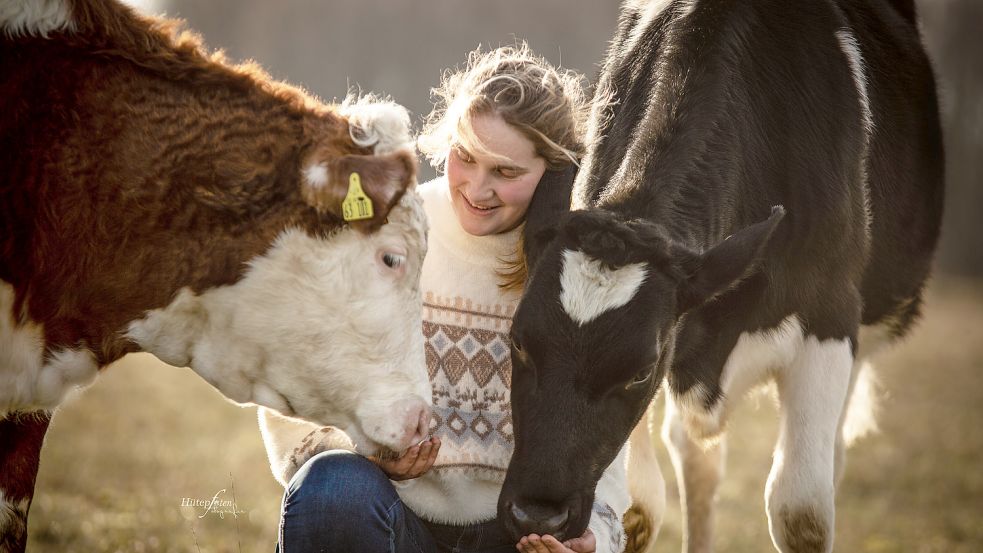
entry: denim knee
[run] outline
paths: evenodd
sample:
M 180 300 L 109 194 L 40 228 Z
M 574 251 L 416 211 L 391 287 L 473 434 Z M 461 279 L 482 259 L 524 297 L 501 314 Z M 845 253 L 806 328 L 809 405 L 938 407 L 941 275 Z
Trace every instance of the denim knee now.
M 380 468 L 370 461 L 349 451 L 335 450 L 319 454 L 309 460 L 293 477 L 284 496 L 279 538 L 281 550 L 286 553 L 305 553 L 317 551 L 358 551 L 380 553 L 433 551 L 432 547 L 424 549 L 419 545 L 424 538 L 418 524 L 407 530 L 407 517 L 393 485 Z
M 391 482 L 378 466 L 361 456 L 346 450 L 330 450 L 314 456 L 301 467 L 291 480 L 286 491 L 286 502 L 292 506 L 323 513 L 346 517 L 372 513 L 378 514 L 380 510 L 387 510 L 399 499 Z

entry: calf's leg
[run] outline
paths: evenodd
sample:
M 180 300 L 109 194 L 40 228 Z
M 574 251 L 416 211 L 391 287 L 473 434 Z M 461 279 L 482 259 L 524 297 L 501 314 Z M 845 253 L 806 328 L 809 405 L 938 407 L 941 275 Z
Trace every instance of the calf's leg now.
M 706 443 L 698 443 L 692 439 L 686 428 L 680 410 L 670 392 L 666 396 L 666 411 L 662 429 L 662 439 L 667 446 L 675 469 L 684 516 L 683 539 L 683 551 L 689 553 L 709 553 L 713 546 L 713 518 L 717 489 L 723 474 L 725 455 L 724 433 L 713 441 Z
M 819 340 L 812 336 L 806 336 L 791 364 L 777 375 L 781 414 L 779 434 L 765 496 L 771 537 L 776 548 L 783 553 L 828 553 L 832 551 L 834 530 L 834 493 L 835 453 L 839 436 L 840 422 L 851 380 L 853 356 L 848 339 Z
M 632 504 L 624 517 L 624 525 L 627 537 L 625 553 L 642 553 L 648 550 L 655 541 L 662 523 L 665 510 L 666 497 L 665 482 L 652 444 L 650 426 L 654 407 L 650 406 L 645 415 L 636 426 L 629 438 L 630 447 L 629 455 L 628 478 Z
M 51 414 L 45 411 L 7 413 L 0 421 L 0 553 L 24 553 L 27 542 L 27 519 L 39 465 L 41 449 Z

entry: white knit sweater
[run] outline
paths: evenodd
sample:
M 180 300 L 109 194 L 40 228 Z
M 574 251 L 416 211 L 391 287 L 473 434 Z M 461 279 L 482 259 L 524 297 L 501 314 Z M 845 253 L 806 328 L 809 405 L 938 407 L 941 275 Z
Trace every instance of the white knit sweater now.
M 508 332 L 520 293 L 500 290 L 498 272 L 503 260 L 513 258 L 522 227 L 503 234 L 480 237 L 469 235 L 460 227 L 452 208 L 446 179 L 440 177 L 419 187 L 430 223 L 429 246 L 422 270 L 423 326 L 427 364 L 433 392 L 434 414 L 430 429 L 441 441 L 441 448 L 432 468 L 419 478 L 394 483 L 402 501 L 418 515 L 433 522 L 464 525 L 495 518 L 498 498 L 513 448 L 510 400 L 511 366 Z M 284 486 L 307 459 L 323 450 L 352 446 L 340 431 L 286 419 L 261 409 L 261 426 L 274 475 Z M 630 504 L 626 472 L 626 451 L 624 447 L 598 483 L 595 503 L 589 525 L 597 540 L 597 553 L 616 553 L 622 550 L 625 542 L 621 521 Z

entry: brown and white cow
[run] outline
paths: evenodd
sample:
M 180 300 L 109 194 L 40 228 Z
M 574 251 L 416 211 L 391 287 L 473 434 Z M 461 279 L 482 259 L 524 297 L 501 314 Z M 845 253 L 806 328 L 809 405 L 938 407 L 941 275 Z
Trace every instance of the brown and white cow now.
M 426 248 L 426 219 L 414 187 L 416 166 L 406 111 L 392 103 L 363 100 L 330 107 L 248 65 L 235 66 L 204 52 L 197 36 L 176 32 L 174 22 L 142 17 L 113 0 L 4 0 L 0 2 L 0 536 L 0 552 L 23 550 L 40 449 L 52 411 L 71 389 L 91 383 L 100 368 L 130 352 L 149 351 L 171 365 L 189 366 L 234 402 L 264 406 L 290 416 L 341 427 L 367 452 L 404 449 L 427 430 L 429 396 L 420 331 L 419 271 Z M 370 217 L 345 223 L 343 200 L 356 197 L 354 173 L 375 211 Z

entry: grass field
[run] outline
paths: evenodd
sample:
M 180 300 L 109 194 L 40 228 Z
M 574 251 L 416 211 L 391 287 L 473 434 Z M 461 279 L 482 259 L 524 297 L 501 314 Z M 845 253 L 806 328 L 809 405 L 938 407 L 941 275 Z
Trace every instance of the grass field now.
M 97 383 L 59 410 L 48 434 L 31 515 L 29 552 L 271 552 L 274 547 L 281 489 L 270 474 L 256 424 L 255 409 L 234 406 L 187 369 L 170 368 L 145 355 L 135 355 L 111 367 Z M 885 394 L 880 418 L 881 432 L 860 442 L 850 452 L 846 476 L 837 499 L 836 552 L 970 553 L 983 551 L 983 283 L 939 278 L 930 289 L 925 319 L 906 343 L 883 355 L 876 364 Z M 763 490 L 776 434 L 777 415 L 770 399 L 749 399 L 730 421 L 728 472 L 720 492 L 717 549 L 722 552 L 765 552 L 771 550 L 764 511 Z M 670 490 L 668 512 L 655 551 L 661 553 L 680 550 L 680 515 L 671 466 L 659 442 L 660 459 Z M 181 506 L 189 501 L 232 500 L 233 492 L 240 515 L 204 513 L 205 507 Z

